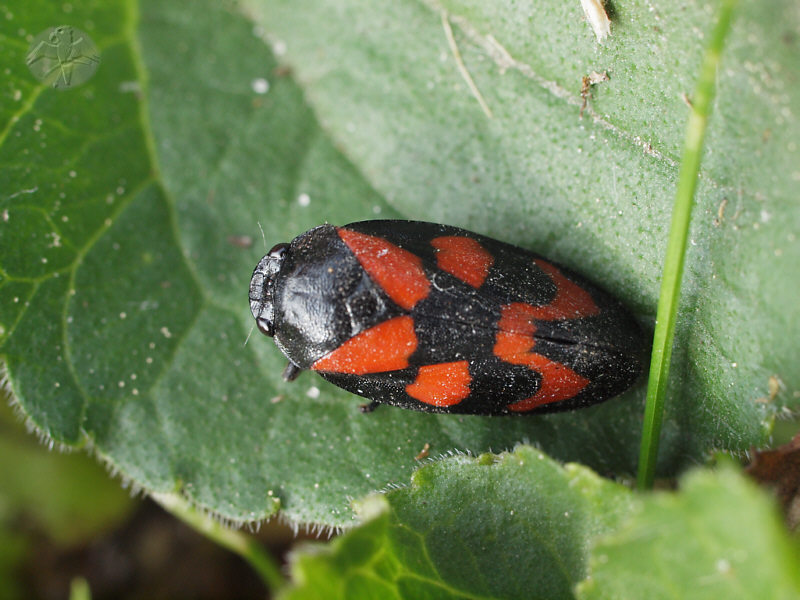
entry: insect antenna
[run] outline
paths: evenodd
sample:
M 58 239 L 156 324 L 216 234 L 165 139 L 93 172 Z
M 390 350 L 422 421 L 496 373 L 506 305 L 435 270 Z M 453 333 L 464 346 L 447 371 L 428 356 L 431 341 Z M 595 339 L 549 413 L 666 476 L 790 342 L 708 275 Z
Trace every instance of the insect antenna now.
M 267 247 L 265 235 L 262 227 L 259 220 L 258 222 L 257 220 L 257 224 L 261 232 L 261 235 L 265 253 L 267 252 Z
M 244 342 L 243 347 L 246 346 L 252 334 L 253 330 L 255 327 L 255 325 L 252 325 Z

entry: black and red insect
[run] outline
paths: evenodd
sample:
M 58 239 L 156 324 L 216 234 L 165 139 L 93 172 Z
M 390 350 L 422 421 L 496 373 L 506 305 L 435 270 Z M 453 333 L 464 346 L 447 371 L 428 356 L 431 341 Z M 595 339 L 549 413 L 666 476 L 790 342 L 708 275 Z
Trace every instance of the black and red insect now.
M 324 224 L 296 237 L 290 244 L 278 244 L 258 263 L 250 283 L 250 306 L 260 332 L 272 337 L 290 362 L 283 376 L 292 380 L 301 369 L 311 369 L 336 385 L 373 401 L 427 412 L 482 414 L 525 414 L 575 409 L 614 397 L 633 385 L 642 369 L 643 335 L 634 319 L 618 301 L 580 277 L 524 249 L 454 227 L 415 221 L 379 220 L 354 223 L 341 227 Z

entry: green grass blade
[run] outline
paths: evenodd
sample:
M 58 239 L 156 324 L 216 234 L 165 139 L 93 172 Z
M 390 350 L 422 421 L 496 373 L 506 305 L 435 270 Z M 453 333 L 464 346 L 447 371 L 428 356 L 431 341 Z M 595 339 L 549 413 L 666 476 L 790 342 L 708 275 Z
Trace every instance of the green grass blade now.
M 692 103 L 686 134 L 677 190 L 661 285 L 647 393 L 647 400 L 641 445 L 637 487 L 641 489 L 651 488 L 654 478 L 663 415 L 667 378 L 671 358 L 677 310 L 684 264 L 685 251 L 705 133 L 715 91 L 715 82 L 724 42 L 731 26 L 736 0 L 722 0 L 718 19 L 705 55 Z

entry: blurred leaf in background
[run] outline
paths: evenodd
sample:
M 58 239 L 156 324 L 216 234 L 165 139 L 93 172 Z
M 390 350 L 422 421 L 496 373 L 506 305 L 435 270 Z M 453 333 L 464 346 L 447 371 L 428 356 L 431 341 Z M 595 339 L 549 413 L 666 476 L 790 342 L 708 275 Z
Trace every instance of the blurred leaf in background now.
M 46 448 L 22 428 L 6 405 L 0 411 L 0 470 L 3 474 L 0 484 L 0 494 L 5 513 L 13 516 L 11 523 L 23 518 L 31 520 L 57 544 L 67 546 L 90 538 L 98 532 L 107 530 L 127 517 L 135 505 L 130 492 L 124 489 L 92 458 L 83 453 L 48 452 Z
M 85 594 L 90 587 L 95 599 L 173 597 L 212 598 L 263 598 L 263 584 L 245 562 L 180 523 L 151 502 L 135 499 L 91 457 L 83 453 L 53 451 L 28 433 L 4 401 L 0 406 L 0 570 L 0 599 L 64 598 L 69 588 L 72 594 Z M 293 540 L 291 529 L 274 522 L 261 528 L 257 542 L 280 555 Z
M 30 590 L 24 591 L 21 581 L 22 565 L 33 558 L 32 553 L 45 547 L 66 551 L 79 547 L 123 524 L 130 516 L 137 503 L 93 458 L 83 453 L 67 453 L 50 451 L 27 433 L 4 399 L 0 404 L 0 525 L 0 598 L 30 598 Z

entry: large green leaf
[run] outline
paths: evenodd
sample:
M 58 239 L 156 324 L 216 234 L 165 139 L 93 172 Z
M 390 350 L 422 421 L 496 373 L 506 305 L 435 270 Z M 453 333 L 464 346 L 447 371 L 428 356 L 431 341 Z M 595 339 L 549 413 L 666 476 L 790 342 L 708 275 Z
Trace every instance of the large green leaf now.
M 655 7 L 650 2 L 616 3 L 612 35 L 600 47 L 576 3 L 496 2 L 337 2 L 248 0 L 248 4 L 282 49 L 326 127 L 379 192 L 406 214 L 430 216 L 476 228 L 542 251 L 593 275 L 647 316 L 652 315 L 687 113 L 685 94 L 693 90 L 707 32 L 713 21 L 715 3 L 702 1 Z M 664 465 L 714 445 L 737 448 L 763 438 L 772 409 L 759 405 L 774 374 L 782 384 L 778 405 L 798 406 L 797 301 L 800 211 L 795 192 L 800 154 L 797 143 L 800 85 L 795 67 L 800 56 L 796 35 L 798 18 L 793 1 L 774 3 L 767 12 L 757 3 L 744 3 L 727 45 L 701 179 L 688 263 L 663 458 Z M 438 12 L 449 10 L 461 56 L 495 116 L 487 120 L 457 72 Z M 606 70 L 612 80 L 594 87 L 591 118 L 578 119 L 582 75 Z
M 488 120 L 460 76 L 445 35 L 439 5 L 414 2 L 247 2 L 246 13 L 212 3 L 76 2 L 66 5 L 20 0 L 5 3 L 0 46 L 5 79 L 0 106 L 0 348 L 17 401 L 40 432 L 61 444 L 90 445 L 116 470 L 148 491 L 180 491 L 202 506 L 234 520 L 262 519 L 282 506 L 289 519 L 339 526 L 353 518 L 347 499 L 407 479 L 425 442 L 434 455 L 452 450 L 500 450 L 528 438 L 562 460 L 579 460 L 605 473 L 634 471 L 641 416 L 642 386 L 614 401 L 576 413 L 517 419 L 434 416 L 385 408 L 362 416 L 357 400 L 306 373 L 290 385 L 279 380 L 283 359 L 270 342 L 258 335 L 243 345 L 252 324 L 245 298 L 249 276 L 262 251 L 258 221 L 270 246 L 325 220 L 340 223 L 377 216 L 437 220 L 464 226 L 540 251 L 590 276 L 624 299 L 649 325 L 653 311 L 686 109 L 680 94 L 692 88 L 714 4 L 617 6 L 611 37 L 599 47 L 577 3 L 448 5 L 451 26 L 463 60 L 495 116 Z M 798 404 L 797 304 L 794 295 L 800 246 L 795 234 L 800 217 L 794 197 L 800 95 L 796 78 L 798 20 L 788 1 L 767 11 L 745 4 L 726 54 L 701 183 L 661 459 L 662 474 L 671 474 L 716 446 L 738 450 L 764 443 L 775 411 Z M 57 92 L 38 84 L 24 65 L 29 40 L 40 31 L 65 21 L 89 33 L 101 51 L 101 65 L 90 82 Z M 606 68 L 612 80 L 597 85 L 584 119 L 579 119 L 581 75 Z M 765 404 L 769 377 L 777 376 L 779 394 Z M 277 63 L 264 40 L 280 55 Z

